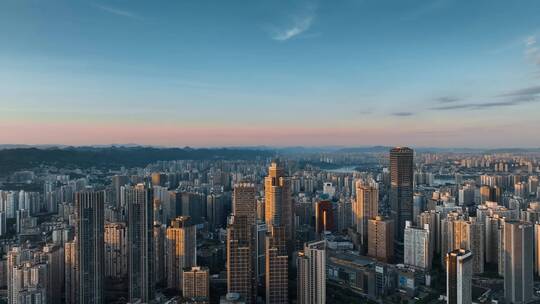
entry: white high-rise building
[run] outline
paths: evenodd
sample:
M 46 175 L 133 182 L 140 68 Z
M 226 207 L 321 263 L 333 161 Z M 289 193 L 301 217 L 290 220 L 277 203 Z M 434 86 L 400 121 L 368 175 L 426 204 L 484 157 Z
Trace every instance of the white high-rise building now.
M 325 240 L 306 244 L 303 252 L 299 252 L 297 261 L 298 271 L 298 304 L 322 304 L 326 303 L 326 267 Z
M 407 221 L 404 233 L 404 264 L 427 270 L 431 268 L 432 253 L 430 241 L 430 237 L 429 224 L 425 224 L 423 229 L 412 227 L 411 221 Z

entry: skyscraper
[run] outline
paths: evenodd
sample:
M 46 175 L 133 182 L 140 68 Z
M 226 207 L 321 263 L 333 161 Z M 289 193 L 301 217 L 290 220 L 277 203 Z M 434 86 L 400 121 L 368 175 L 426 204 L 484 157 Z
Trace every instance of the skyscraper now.
M 405 147 L 397 147 L 390 150 L 390 174 L 391 184 L 390 193 L 391 217 L 394 221 L 394 239 L 400 244 L 403 240 L 404 230 L 406 221 L 412 221 L 413 209 L 413 171 L 414 167 L 413 160 L 414 153 L 412 149 Z
M 195 299 L 199 303 L 209 303 L 209 299 L 210 295 L 209 290 L 209 269 L 205 267 L 193 267 L 187 268 L 183 271 L 183 285 L 182 289 L 184 298 Z
M 227 230 L 227 293 L 239 293 L 248 303 L 254 303 L 256 296 L 256 284 L 254 266 L 255 257 L 253 235 L 253 227 L 249 225 L 248 217 L 244 216 L 233 216 L 232 223 L 228 225 Z
M 368 255 L 381 261 L 386 262 L 390 262 L 393 260 L 394 248 L 393 239 L 394 221 L 390 219 L 385 218 L 381 216 L 376 217 L 368 221 L 368 233 L 369 237 L 368 244 Z
M 266 304 L 284 304 L 288 303 L 288 258 L 285 237 L 285 232 L 282 227 L 274 225 L 267 236 L 266 243 L 266 263 L 265 268 L 266 272 L 265 277 L 266 285 Z
M 367 251 L 368 239 L 368 220 L 374 218 L 378 215 L 378 188 L 371 184 L 368 184 L 363 181 L 358 181 L 356 184 L 356 199 L 353 204 L 353 217 L 356 230 L 359 234 L 363 253 Z
M 446 254 L 447 282 L 447 304 L 468 304 L 472 303 L 472 254 L 470 251 L 462 249 L 456 249 Z
M 103 291 L 104 277 L 104 198 L 104 192 L 86 191 L 82 192 L 77 192 L 75 196 L 76 205 L 78 210 L 78 244 L 79 286 L 78 303 L 104 303 L 104 295 Z
M 182 272 L 184 268 L 196 266 L 196 227 L 193 225 L 189 216 L 181 216 L 171 221 L 171 226 L 167 228 L 166 237 L 166 244 L 167 260 L 166 264 L 167 278 L 167 287 L 175 289 L 182 289 Z
M 303 251 L 298 253 L 297 268 L 298 276 L 297 285 L 298 289 L 297 294 L 299 304 L 322 304 L 326 303 L 326 262 L 325 245 L 326 241 L 324 240 L 306 244 Z
M 139 300 L 144 303 L 149 302 L 153 297 L 152 269 L 153 250 L 153 215 L 153 193 L 151 189 L 146 188 L 144 184 L 139 184 L 134 187 L 126 189 L 126 202 L 128 206 L 128 251 L 129 267 L 128 271 L 129 281 L 129 299 L 131 303 Z
M 272 162 L 269 168 L 268 176 L 265 177 L 265 221 L 268 227 L 268 231 L 272 231 L 272 226 L 281 226 L 284 230 L 286 241 L 292 240 L 293 234 L 293 204 L 291 195 L 290 182 L 289 178 L 285 174 L 284 169 L 276 162 Z
M 531 300 L 533 293 L 533 255 L 533 246 L 534 242 L 533 238 L 534 232 L 533 226 L 531 223 L 514 220 L 509 220 L 504 222 L 504 290 L 505 298 L 508 303 L 526 303 Z
M 239 183 L 234 186 L 233 199 L 232 212 L 234 216 L 245 216 L 247 220 L 248 225 L 251 226 L 255 225 L 257 217 L 257 211 L 256 190 L 255 185 L 251 183 Z

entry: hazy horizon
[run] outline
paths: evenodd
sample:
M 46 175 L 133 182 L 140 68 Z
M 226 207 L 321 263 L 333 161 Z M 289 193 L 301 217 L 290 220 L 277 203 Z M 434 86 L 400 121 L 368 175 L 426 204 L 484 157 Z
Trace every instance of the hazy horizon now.
M 234 149 L 255 149 L 259 148 L 264 149 L 297 149 L 326 149 L 330 150 L 335 149 L 352 149 L 387 148 L 402 146 L 406 146 L 406 145 L 392 145 L 388 144 L 374 145 L 365 144 L 363 145 L 281 145 L 211 145 L 202 146 L 182 145 L 160 145 L 129 143 L 117 143 L 91 144 L 76 145 L 52 143 L 44 144 L 26 144 L 0 143 L 0 149 L 14 147 L 55 147 L 62 148 L 71 147 L 78 148 L 93 147 L 97 148 L 118 147 L 140 147 L 163 148 L 172 148 L 217 149 L 221 148 Z M 479 146 L 475 147 L 453 146 L 424 146 L 407 145 L 409 148 L 417 149 L 466 150 L 509 150 L 513 149 L 532 150 L 540 149 L 540 145 L 536 146 L 510 146 L 506 147 L 502 146 Z

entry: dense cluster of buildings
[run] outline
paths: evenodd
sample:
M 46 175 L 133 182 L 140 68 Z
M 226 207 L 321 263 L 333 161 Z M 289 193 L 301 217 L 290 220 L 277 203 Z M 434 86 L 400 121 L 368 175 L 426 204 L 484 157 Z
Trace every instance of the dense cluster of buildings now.
M 149 164 L 146 168 L 98 169 L 70 169 L 39 167 L 32 171 L 18 172 L 4 179 L 0 191 L 0 287 L 5 289 L 7 303 L 295 303 L 308 304 L 370 301 L 384 303 L 422 300 L 429 302 L 467 303 L 493 301 L 500 303 L 527 303 L 539 299 L 533 279 L 540 274 L 540 212 L 539 157 L 534 155 L 492 154 L 416 153 L 407 147 L 398 147 L 385 154 L 369 156 L 373 165 L 362 171 L 351 169 L 323 169 L 298 156 L 274 161 L 263 159 L 256 161 L 166 161 Z M 347 155 L 319 155 L 318 163 L 331 164 L 357 158 Z

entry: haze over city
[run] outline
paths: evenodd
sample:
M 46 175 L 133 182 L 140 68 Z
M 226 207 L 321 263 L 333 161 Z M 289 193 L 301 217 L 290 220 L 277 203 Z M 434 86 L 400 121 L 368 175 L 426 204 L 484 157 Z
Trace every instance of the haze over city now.
M 325 1 L 319 0 L 275 1 L 162 1 L 159 5 L 146 1 L 9 1 L 0 2 L 0 130 L 0 143 L 13 144 L 52 144 L 81 145 L 134 143 L 144 145 L 181 146 L 325 146 L 406 145 L 424 147 L 539 147 L 540 139 L 537 125 L 540 112 L 540 22 L 538 1 L 463 1 L 445 0 L 423 1 Z

